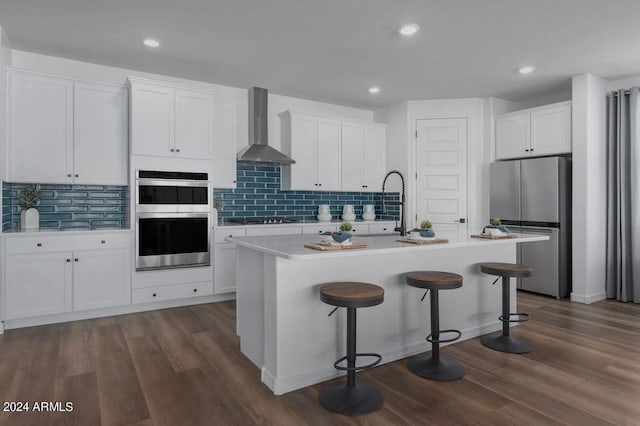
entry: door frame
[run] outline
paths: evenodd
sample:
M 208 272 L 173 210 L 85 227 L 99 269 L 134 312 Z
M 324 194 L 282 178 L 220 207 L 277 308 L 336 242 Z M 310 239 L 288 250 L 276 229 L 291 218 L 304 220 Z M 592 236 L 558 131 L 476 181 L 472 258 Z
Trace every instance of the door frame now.
M 417 219 L 417 191 L 418 187 L 417 182 L 417 145 L 418 137 L 417 135 L 418 121 L 425 120 L 439 120 L 460 119 L 465 120 L 467 129 L 466 136 L 466 189 L 466 223 L 467 231 L 470 227 L 470 221 L 469 214 L 471 205 L 470 194 L 470 178 L 471 174 L 469 157 L 470 159 L 470 117 L 466 116 L 451 116 L 435 117 L 414 117 L 412 121 L 412 139 L 411 150 L 409 165 L 409 181 L 411 208 L 406 210 L 411 213 L 406 222 L 411 224 L 411 228 L 418 226 Z

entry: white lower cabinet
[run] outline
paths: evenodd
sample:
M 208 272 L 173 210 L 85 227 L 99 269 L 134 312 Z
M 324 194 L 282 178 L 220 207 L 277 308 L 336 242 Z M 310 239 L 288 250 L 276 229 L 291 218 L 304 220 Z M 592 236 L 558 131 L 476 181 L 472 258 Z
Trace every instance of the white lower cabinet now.
M 6 319 L 14 319 L 69 312 L 72 311 L 73 284 L 72 275 L 72 252 L 59 252 L 56 253 L 13 255 L 6 257 L 6 269 L 5 273 L 6 293 L 5 305 Z
M 170 300 L 211 295 L 213 291 L 210 280 L 206 282 L 153 287 L 137 288 L 133 290 L 132 299 L 134 304 L 153 302 L 165 300 Z
M 5 238 L 5 311 L 7 320 L 26 318 L 77 311 L 127 305 L 131 303 L 131 288 L 129 235 L 125 233 L 118 234 L 91 234 L 43 236 L 14 236 Z
M 214 289 L 216 294 L 227 293 L 236 291 L 236 244 L 230 243 L 220 243 L 215 244 L 214 253 L 215 264 L 214 269 Z
M 74 252 L 73 277 L 74 311 L 125 305 L 130 303 L 131 299 L 130 264 L 130 250 L 112 249 L 114 250 L 98 250 Z

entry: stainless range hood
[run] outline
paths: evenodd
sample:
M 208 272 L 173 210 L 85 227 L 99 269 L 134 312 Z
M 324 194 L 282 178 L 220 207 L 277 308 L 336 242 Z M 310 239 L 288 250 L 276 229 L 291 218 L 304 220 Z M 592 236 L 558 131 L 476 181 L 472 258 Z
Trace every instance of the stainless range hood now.
M 248 90 L 249 100 L 249 146 L 240 151 L 237 155 L 237 160 L 247 162 L 272 163 L 285 165 L 295 163 L 295 161 L 284 154 L 268 145 L 268 111 L 267 107 L 268 97 L 268 93 L 267 89 L 253 87 Z

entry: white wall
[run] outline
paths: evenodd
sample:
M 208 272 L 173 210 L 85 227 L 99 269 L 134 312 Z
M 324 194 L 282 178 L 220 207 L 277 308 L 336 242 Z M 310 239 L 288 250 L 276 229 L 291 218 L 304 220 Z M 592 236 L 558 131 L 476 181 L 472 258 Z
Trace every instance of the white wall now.
M 572 279 L 573 285 L 571 300 L 584 303 L 592 303 L 606 298 L 605 287 L 605 276 L 606 236 L 602 229 L 593 231 L 606 221 L 606 99 L 607 81 L 593 75 L 586 74 L 573 77 L 572 81 L 573 103 L 572 111 L 573 155 L 573 202 L 572 206 L 573 258 Z
M 410 125 L 408 113 L 408 102 L 403 102 L 374 112 L 374 120 L 387 123 L 387 171 L 396 170 L 400 171 L 405 177 L 408 177 L 409 149 L 411 142 L 409 134 Z M 386 188 L 390 191 L 401 191 L 401 184 L 398 178 L 390 178 Z M 409 214 L 405 217 L 409 218 Z
M 216 102 L 237 104 L 238 108 L 237 133 L 238 137 L 237 151 L 248 145 L 248 98 L 247 89 L 218 85 L 126 69 L 106 66 L 43 55 L 22 51 L 13 51 L 13 66 L 17 68 L 62 75 L 72 77 L 120 84 L 124 84 L 128 76 L 133 76 L 216 91 Z M 269 144 L 279 149 L 281 143 L 280 128 L 280 121 L 278 114 L 289 109 L 308 113 L 339 117 L 368 122 L 373 121 L 373 111 L 317 102 L 303 99 L 288 97 L 270 93 L 268 106 L 269 110 Z
M 628 89 L 635 86 L 640 86 L 640 75 L 635 75 L 637 76 L 632 76 L 621 79 L 615 80 L 611 80 L 606 82 L 606 90 L 611 91 L 623 89 Z
M 464 99 L 450 99 L 415 101 L 408 101 L 408 112 L 410 124 L 410 135 L 415 134 L 417 119 L 467 118 L 468 127 L 468 218 L 469 229 L 474 231 L 488 220 L 489 205 L 488 201 L 489 187 L 488 175 L 490 144 L 484 137 L 485 115 L 483 99 L 478 98 L 468 98 Z M 413 214 L 415 208 L 413 197 L 410 197 L 410 201 L 407 209 L 415 226 L 415 218 Z M 410 160 L 408 172 L 408 176 L 415 176 L 415 165 Z M 415 185 L 415 179 L 409 179 L 409 190 L 413 193 Z M 409 158 L 413 160 L 414 156 L 412 151 L 415 147 L 410 143 Z

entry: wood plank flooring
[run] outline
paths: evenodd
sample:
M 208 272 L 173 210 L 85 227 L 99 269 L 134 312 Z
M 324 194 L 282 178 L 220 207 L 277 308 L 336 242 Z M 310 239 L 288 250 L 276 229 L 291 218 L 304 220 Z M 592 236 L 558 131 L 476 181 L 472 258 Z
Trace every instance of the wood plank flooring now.
M 513 329 L 513 334 L 529 339 L 534 349 L 530 354 L 514 355 L 491 351 L 474 339 L 443 348 L 443 353 L 457 358 L 465 366 L 466 374 L 462 380 L 445 383 L 429 381 L 415 376 L 406 369 L 406 359 L 385 365 L 358 375 L 381 388 L 385 396 L 384 409 L 365 416 L 349 417 L 328 413 L 317 402 L 320 385 L 276 397 L 261 383 L 259 370 L 240 353 L 238 339 L 235 334 L 235 304 L 230 302 L 171 309 L 100 319 L 6 331 L 0 338 L 0 401 L 70 401 L 75 406 L 73 412 L 0 412 L 0 425 L 155 425 L 351 425 L 640 425 L 640 306 L 612 301 L 583 305 L 520 292 L 519 311 L 529 312 L 534 319 Z

